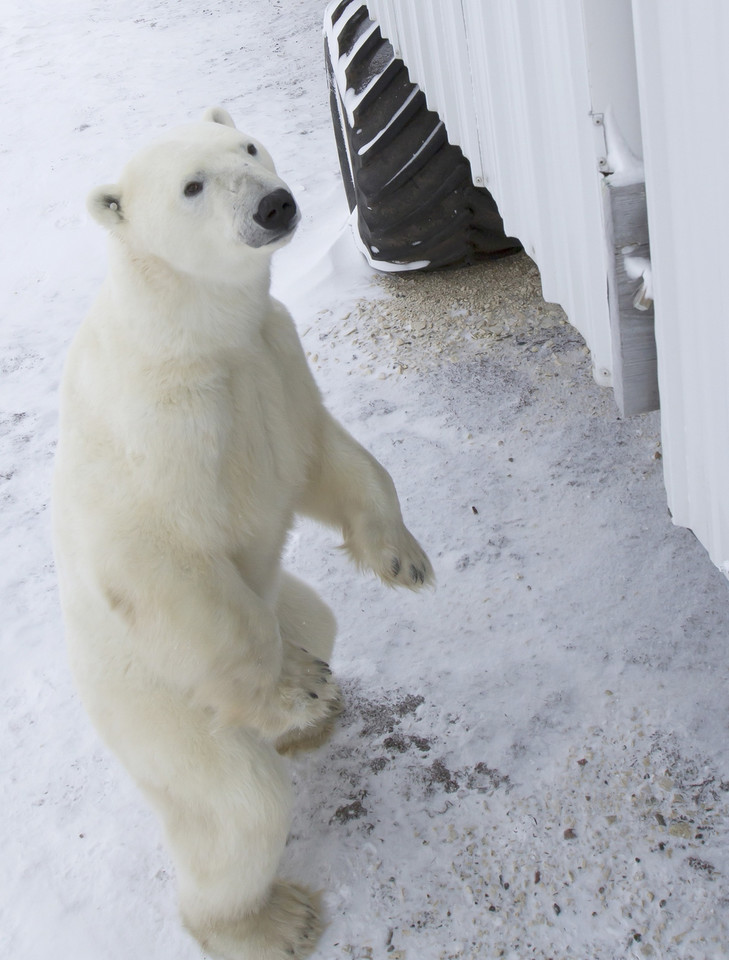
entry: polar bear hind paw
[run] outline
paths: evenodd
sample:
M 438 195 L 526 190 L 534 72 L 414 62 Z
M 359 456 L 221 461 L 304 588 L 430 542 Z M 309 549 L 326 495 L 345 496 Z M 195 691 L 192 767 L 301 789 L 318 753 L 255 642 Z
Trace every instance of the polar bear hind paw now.
M 321 934 L 323 927 L 320 917 L 320 905 L 318 896 L 295 884 L 279 881 L 274 884 L 268 901 L 262 913 L 262 940 L 264 946 L 270 940 L 272 944 L 271 960 L 303 960 L 313 952 Z M 268 960 L 268 954 L 261 952 L 260 956 Z M 267 929 L 270 924 L 271 934 Z
M 266 901 L 259 911 L 237 919 L 205 924 L 204 929 L 191 923 L 186 924 L 189 931 L 211 957 L 227 960 L 305 960 L 314 950 L 323 928 L 320 916 L 320 897 L 297 885 L 283 881 L 277 881 L 273 885 Z

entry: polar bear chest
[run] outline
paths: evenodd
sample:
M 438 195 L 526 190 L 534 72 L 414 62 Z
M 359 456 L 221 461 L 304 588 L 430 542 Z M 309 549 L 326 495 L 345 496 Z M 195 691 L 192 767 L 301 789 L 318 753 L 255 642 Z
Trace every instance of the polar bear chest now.
M 136 439 L 140 455 L 136 462 L 141 483 L 153 482 L 157 489 L 165 493 L 164 502 L 156 497 L 158 509 L 198 518 L 202 524 L 215 523 L 236 542 L 249 538 L 259 539 L 263 531 L 289 524 L 295 501 L 305 481 L 313 443 L 312 415 L 296 385 L 265 351 L 214 368 L 189 372 L 177 382 L 159 391 L 148 417 L 138 422 L 146 427 Z
M 306 478 L 313 451 L 313 414 L 290 372 L 279 370 L 269 357 L 257 356 L 254 370 L 251 364 L 243 364 L 232 371 L 230 383 L 230 431 L 221 450 L 221 485 L 234 513 L 233 522 L 246 528 L 270 522 L 280 515 L 288 516 Z
M 169 549 L 198 551 L 201 555 L 233 557 L 252 586 L 274 571 L 316 455 L 321 403 L 291 321 L 281 310 L 240 348 L 187 356 L 155 357 L 118 333 L 120 324 L 88 323 L 82 328 L 69 356 L 64 387 L 64 426 L 57 470 L 59 517 L 77 556 L 101 556 L 128 549 L 141 540 L 153 544 L 159 554 Z

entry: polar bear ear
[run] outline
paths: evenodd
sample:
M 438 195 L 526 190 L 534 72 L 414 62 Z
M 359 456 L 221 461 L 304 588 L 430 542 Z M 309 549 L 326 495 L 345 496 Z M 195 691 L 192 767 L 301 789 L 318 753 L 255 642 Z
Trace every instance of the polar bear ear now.
M 124 219 L 122 208 L 121 193 L 118 185 L 103 185 L 92 191 L 87 198 L 87 208 L 94 219 L 107 229 L 111 230 L 117 227 Z
M 207 109 L 203 116 L 203 121 L 209 121 L 231 127 L 235 129 L 235 124 L 230 114 L 223 107 L 215 106 Z

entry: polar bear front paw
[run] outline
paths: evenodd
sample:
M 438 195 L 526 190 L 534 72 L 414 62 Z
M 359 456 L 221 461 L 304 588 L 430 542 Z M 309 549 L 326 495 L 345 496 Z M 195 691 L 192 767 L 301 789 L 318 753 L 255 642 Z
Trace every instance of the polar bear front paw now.
M 434 576 L 431 564 L 426 554 L 408 530 L 404 527 L 399 538 L 400 543 L 392 548 L 386 547 L 382 554 L 382 569 L 376 571 L 384 582 L 394 586 L 403 586 L 413 590 L 417 590 L 434 582 Z
M 430 562 L 425 552 L 417 541 L 402 523 L 393 528 L 386 528 L 378 524 L 363 523 L 352 529 L 344 545 L 352 557 L 360 566 L 372 569 L 386 585 L 402 587 L 415 590 L 434 583 L 434 573 Z
M 304 649 L 284 641 L 284 660 L 279 688 L 281 702 L 290 720 L 290 729 L 309 731 L 311 727 L 328 726 L 341 711 L 341 694 L 337 684 L 332 679 L 332 672 L 327 663 L 313 656 Z

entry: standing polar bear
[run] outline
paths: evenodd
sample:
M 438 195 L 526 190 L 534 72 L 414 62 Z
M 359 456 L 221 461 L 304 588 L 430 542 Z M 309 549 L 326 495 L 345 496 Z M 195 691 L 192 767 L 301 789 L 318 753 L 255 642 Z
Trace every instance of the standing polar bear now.
M 270 297 L 270 255 L 291 236 L 299 217 L 296 204 L 261 143 L 238 131 L 226 111 L 213 107 L 201 121 L 173 130 L 131 160 L 117 185 L 101 187 L 89 196 L 90 213 L 110 232 L 110 274 L 70 350 L 62 384 L 60 437 L 54 483 L 55 546 L 71 662 L 77 686 L 94 723 L 161 817 L 177 871 L 183 923 L 210 954 L 232 960 L 289 960 L 312 952 L 320 927 L 315 898 L 305 889 L 275 878 L 289 825 L 292 792 L 280 751 L 323 737 L 341 706 L 327 663 L 334 642 L 335 618 L 311 589 L 281 570 L 281 552 L 296 513 L 341 529 L 349 555 L 388 583 L 416 589 L 432 580 L 430 561 L 403 523 L 395 488 L 386 470 L 326 412 L 287 310 Z

